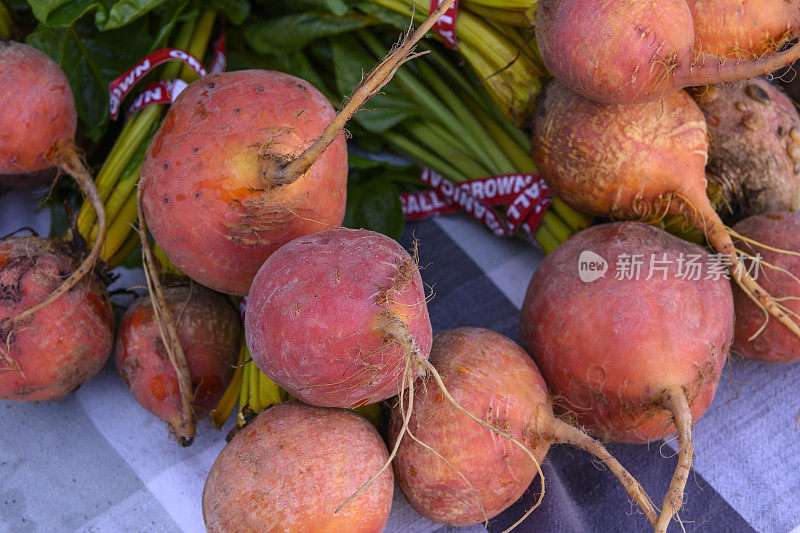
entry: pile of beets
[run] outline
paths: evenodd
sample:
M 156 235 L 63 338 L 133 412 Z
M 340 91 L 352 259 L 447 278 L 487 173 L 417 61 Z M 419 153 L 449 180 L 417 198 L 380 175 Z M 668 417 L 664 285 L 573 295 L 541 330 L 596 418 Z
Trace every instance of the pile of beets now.
M 203 515 L 208 531 L 380 531 L 387 522 L 396 480 L 413 507 L 433 521 L 456 526 L 486 522 L 513 504 L 536 478 L 551 444 L 570 444 L 591 453 L 606 465 L 657 532 L 665 530 L 681 508 L 693 460 L 692 425 L 709 408 L 730 350 L 759 361 L 800 361 L 800 115 L 782 91 L 757 77 L 799 58 L 800 44 L 779 52 L 782 44 L 800 34 L 800 1 L 775 0 L 741 14 L 726 1 L 541 0 L 536 15 L 535 39 L 552 77 L 531 111 L 531 150 L 541 174 L 558 197 L 580 211 L 610 220 L 578 233 L 545 258 L 530 280 L 519 320 L 522 345 L 488 329 L 460 328 L 433 334 L 416 254 L 384 235 L 343 226 L 348 168 L 344 124 L 413 54 L 413 45 L 452 1 L 448 2 L 367 75 L 338 115 L 321 93 L 304 80 L 280 72 L 249 70 L 207 75 L 190 84 L 174 102 L 147 152 L 138 189 L 143 221 L 170 261 L 193 281 L 162 288 L 158 281 L 125 312 L 117 331 L 96 248 L 89 253 L 75 240 L 11 237 L 0 241 L 0 399 L 18 401 L 57 400 L 95 375 L 112 352 L 126 385 L 142 405 L 167 423 L 185 446 L 191 443 L 195 421 L 211 412 L 231 382 L 243 338 L 257 368 L 295 399 L 260 412 L 233 437 L 211 468 L 203 496 Z M 54 167 L 75 176 L 89 199 L 96 197 L 74 144 L 76 117 L 68 82 L 56 65 L 40 52 L 19 43 L 0 42 L 0 94 L 23 88 L 37 95 L 0 108 L 0 122 L 19 126 L 0 131 L 0 184 L 55 177 Z M 646 443 L 677 435 L 678 463 L 667 494 L 655 502 L 600 442 Z M 615 266 L 640 258 L 643 269 L 583 277 L 588 252 Z M 351 409 L 381 402 L 387 417 L 385 435 Z M 678 238 L 658 226 L 676 216 L 688 234 L 693 227 L 710 248 Z M 226 295 L 248 298 L 243 321 Z

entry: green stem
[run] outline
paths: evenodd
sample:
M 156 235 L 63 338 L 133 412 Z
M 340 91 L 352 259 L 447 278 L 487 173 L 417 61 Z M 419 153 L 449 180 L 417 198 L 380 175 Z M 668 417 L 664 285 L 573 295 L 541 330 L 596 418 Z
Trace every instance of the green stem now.
M 422 121 L 410 120 L 403 126 L 411 135 L 421 142 L 424 147 L 435 152 L 438 156 L 451 163 L 463 175 L 468 179 L 475 179 L 493 175 L 491 171 L 476 161 L 456 143 L 447 142 L 448 134 L 440 125 L 431 121 Z
M 565 224 L 555 212 L 550 209 L 548 209 L 542 218 L 541 225 L 547 228 L 559 243 L 566 241 L 574 232 Z
M 137 218 L 136 194 L 133 190 L 128 198 L 118 210 L 118 214 L 114 221 L 110 224 L 102 250 L 102 258 L 107 261 L 114 257 L 120 250 L 133 232 L 133 225 Z
M 151 129 L 160 119 L 162 111 L 159 106 L 150 106 L 137 115 L 132 121 L 131 128 L 125 128 L 118 138 L 98 174 L 96 180 L 96 185 L 101 198 L 105 202 L 136 151 L 143 141 L 148 138 Z M 89 202 L 84 202 L 78 216 L 78 230 L 84 238 L 88 236 L 96 219 L 96 212 Z M 117 213 L 108 212 L 108 217 L 113 217 Z
M 395 74 L 394 79 L 404 88 L 405 92 L 419 104 L 430 112 L 439 123 L 445 125 L 454 137 L 460 140 L 487 167 L 491 168 L 493 163 L 481 146 L 479 141 L 473 136 L 475 132 L 466 127 L 461 127 L 458 119 L 447 107 L 443 105 L 438 97 L 433 93 L 411 73 L 411 69 L 400 69 Z M 373 34 L 367 31 L 363 30 L 358 33 L 372 53 L 382 58 L 386 51 L 384 47 Z
M 410 140 L 404 135 L 388 130 L 383 133 L 382 136 L 415 161 L 457 182 L 467 181 L 466 177 L 448 163 Z
M 131 234 L 126 240 L 119 250 L 108 262 L 108 268 L 111 269 L 115 268 L 123 264 L 127 259 L 141 244 L 138 234 Z
M 534 236 L 537 241 L 540 245 L 545 253 L 548 254 L 555 250 L 559 246 L 559 242 L 547 228 L 542 225 L 540 225 L 537 229 Z
M 203 12 L 197 22 L 186 51 L 190 53 L 201 60 L 205 55 L 209 45 L 217 14 L 216 10 L 208 10 Z M 180 68 L 179 78 L 188 83 L 195 80 L 198 76 L 190 67 L 174 61 L 173 64 L 168 66 L 165 70 L 165 76 L 168 80 L 174 78 L 178 73 L 170 69 L 171 66 L 176 70 Z
M 1 0 L 0 3 L 0 38 L 10 38 L 13 25 L 13 22 L 10 13 Z
M 491 174 L 511 172 L 518 170 L 511 161 L 498 146 L 494 139 L 490 136 L 475 117 L 474 112 L 470 111 L 458 97 L 455 91 L 444 83 L 441 77 L 424 61 L 420 61 L 417 65 L 424 81 L 432 88 L 458 118 L 459 122 L 458 127 L 468 128 L 475 136 L 478 144 L 482 146 L 488 157 L 494 163 L 491 168 Z
M 469 3 L 472 3 L 501 10 L 523 10 L 537 7 L 538 1 L 536 0 L 469 0 Z
M 520 146 L 517 139 L 511 137 L 500 124 L 487 115 L 482 109 L 475 107 L 473 110 L 481 124 L 487 132 L 503 150 L 513 163 L 514 167 L 514 172 L 536 172 L 536 167 L 532 157 L 528 154 L 527 150 Z
M 577 232 L 587 228 L 592 222 L 595 219 L 589 215 L 579 212 L 571 208 L 559 198 L 553 197 L 551 200 L 551 207 L 568 226 L 575 232 Z
M 491 20 L 498 23 L 519 27 L 528 27 L 530 24 L 523 8 L 500 8 L 487 6 L 478 1 L 471 0 L 462 2 L 464 9 L 467 9 L 483 18 Z

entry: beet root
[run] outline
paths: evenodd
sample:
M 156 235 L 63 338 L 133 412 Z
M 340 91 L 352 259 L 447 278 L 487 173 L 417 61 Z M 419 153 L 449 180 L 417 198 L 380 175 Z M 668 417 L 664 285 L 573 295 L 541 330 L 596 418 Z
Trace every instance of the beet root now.
M 656 519 L 656 513 L 640 485 L 599 443 L 578 429 L 555 418 L 547 397 L 547 387 L 537 367 L 524 350 L 509 339 L 497 333 L 479 328 L 460 328 L 436 334 L 429 362 L 438 370 L 444 385 L 459 405 L 493 427 L 505 433 L 505 439 L 470 419 L 453 403 L 446 403 L 438 388 L 417 386 L 413 394 L 413 410 L 407 425 L 408 436 L 400 444 L 393 462 L 396 477 L 411 505 L 426 517 L 440 523 L 456 526 L 470 525 L 491 519 L 514 503 L 525 491 L 536 475 L 551 444 L 560 443 L 572 444 L 592 453 L 605 462 L 653 523 Z M 390 441 L 395 443 L 403 430 L 406 415 L 402 398 L 392 406 Z
M 734 230 L 743 238 L 760 243 L 756 246 L 742 240 L 740 247 L 752 255 L 760 254 L 762 266 L 759 279 L 765 289 L 787 295 L 786 307 L 795 314 L 800 313 L 800 290 L 795 279 L 800 276 L 800 213 L 768 213 L 747 218 L 734 225 Z M 774 363 L 800 361 L 800 341 L 779 325 L 767 321 L 764 313 L 739 290 L 734 289 L 735 329 L 733 351 L 751 359 Z M 793 252 L 788 255 L 778 249 Z
M 74 251 L 64 242 L 58 239 L 43 239 L 35 237 L 13 237 L 0 241 L 0 323 L 5 324 L 0 330 L 4 342 L 0 346 L 0 398 L 17 401 L 34 401 L 57 400 L 93 377 L 104 365 L 112 349 L 114 320 L 105 285 L 94 276 L 84 277 L 68 291 L 27 317 L 13 322 L 7 320 L 50 294 L 62 283 L 63 277 L 73 272 L 78 264 Z
M 83 162 L 74 141 L 77 119 L 73 96 L 67 78 L 56 63 L 42 52 L 22 43 L 0 40 L 0 93 L 3 99 L 0 105 L 0 182 L 19 184 L 19 174 L 37 174 L 33 179 L 38 180 L 55 167 L 73 176 L 84 194 L 98 213 L 98 235 L 92 250 L 67 279 L 39 302 L 31 302 L 31 306 L 6 319 L 6 327 L 10 327 L 10 323 L 24 320 L 51 303 L 74 287 L 82 277 L 89 273 L 98 259 L 107 229 L 105 210 L 90 173 Z
M 713 86 L 698 89 L 693 96 L 705 116 L 711 137 L 706 175 L 711 187 L 719 191 L 726 206 L 721 209 L 733 222 L 758 213 L 800 210 L 800 115 L 792 102 L 781 90 L 761 79 L 753 79 L 742 84 Z
M 0 86 L 3 96 L 3 102 L 0 106 L 0 124 L 4 125 L 0 134 L 0 177 L 12 174 L 28 174 L 55 166 L 52 156 L 60 147 L 69 145 L 74 140 L 77 124 L 77 115 L 72 92 L 66 77 L 57 64 L 45 54 L 25 44 L 9 41 L 0 41 Z
M 691 10 L 685 0 L 659 0 L 644 2 L 636 0 L 543 0 L 537 6 L 535 27 L 536 39 L 545 65 L 555 78 L 587 98 L 608 103 L 640 103 L 657 101 L 684 87 L 742 80 L 771 72 L 800 58 L 800 44 L 780 53 L 758 59 L 725 61 L 714 55 L 694 49 L 695 35 Z
M 784 44 L 800 35 L 800 0 L 687 0 L 692 17 L 695 34 L 694 48 L 719 57 L 748 58 L 755 58 L 774 53 Z
M 209 75 L 190 84 L 174 102 L 151 144 L 142 168 L 141 184 L 144 213 L 150 230 L 161 248 L 180 270 L 205 286 L 239 296 L 245 295 L 257 270 L 271 253 L 293 238 L 339 225 L 344 217 L 347 169 L 345 136 L 341 133 L 300 179 L 291 184 L 277 186 L 268 179 L 274 159 L 289 158 L 302 152 L 335 116 L 334 109 L 321 93 L 308 83 L 287 74 L 268 71 L 235 71 Z
M 554 394 L 564 399 L 558 408 L 572 412 L 579 423 L 600 439 L 625 442 L 648 442 L 672 435 L 678 427 L 679 464 L 664 503 L 657 530 L 663 530 L 681 504 L 692 456 L 691 424 L 703 415 L 714 396 L 733 336 L 733 298 L 730 285 L 720 268 L 713 270 L 713 257 L 700 246 L 683 241 L 657 228 L 639 223 L 623 222 L 595 226 L 573 236 L 547 257 L 535 271 L 525 295 L 520 320 L 521 337 Z M 581 269 L 587 273 L 587 252 L 592 252 L 592 262 L 606 264 L 609 270 L 595 269 L 593 276 L 581 278 Z M 638 257 L 641 267 L 637 270 L 632 267 Z
M 366 490 L 348 506 L 336 512 L 337 505 L 360 486 L 387 459 L 388 453 L 380 435 L 365 419 L 347 410 L 314 407 L 295 402 L 287 402 L 265 410 L 235 436 L 219 455 L 207 478 L 203 494 L 203 516 L 208 532 L 237 531 L 316 531 L 378 533 L 386 525 L 392 504 L 393 478 L 391 471 L 386 471 Z
M 541 174 L 555 194 L 576 209 L 597 216 L 652 222 L 658 221 L 668 214 L 682 215 L 703 233 L 711 246 L 722 256 L 735 281 L 751 298 L 800 338 L 800 325 L 787 311 L 783 303 L 769 294 L 753 279 L 738 256 L 730 234 L 706 195 L 705 167 L 708 151 L 706 123 L 702 112 L 686 92 L 680 91 L 665 97 L 659 102 L 626 105 L 604 104 L 583 97 L 557 82 L 550 82 L 537 100 L 532 141 L 532 154 Z
M 248 296 L 245 324 L 246 340 L 254 362 L 267 376 L 295 397 L 309 404 L 332 407 L 356 407 L 377 402 L 396 395 L 409 371 L 415 376 L 424 373 L 422 361 L 426 360 L 430 350 L 432 334 L 423 285 L 415 260 L 395 241 L 375 232 L 342 228 L 300 237 L 286 244 L 268 258 L 255 277 Z
M 193 394 L 192 408 L 195 419 L 199 419 L 209 414 L 231 380 L 237 360 L 241 327 L 237 313 L 225 297 L 196 285 L 169 287 L 164 290 L 165 301 L 176 318 L 177 331 L 188 364 Z M 120 323 L 115 348 L 116 364 L 127 386 L 140 404 L 160 419 L 168 423 L 176 435 L 183 435 L 181 398 L 178 376 L 169 359 L 149 296 L 144 296 L 137 299 L 127 310 Z M 182 444 L 189 445 L 190 439 L 182 439 Z

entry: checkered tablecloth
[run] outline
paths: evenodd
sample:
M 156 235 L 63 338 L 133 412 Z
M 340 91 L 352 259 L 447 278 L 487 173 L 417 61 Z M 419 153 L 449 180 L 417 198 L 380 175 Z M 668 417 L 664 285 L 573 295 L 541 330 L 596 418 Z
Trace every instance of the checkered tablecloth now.
M 0 532 L 61 532 L 76 531 L 141 532 L 202 532 L 201 495 L 206 473 L 224 445 L 224 435 L 202 421 L 192 447 L 180 448 L 170 436 L 165 425 L 141 408 L 128 393 L 111 359 L 100 374 L 59 403 L 24 404 L 0 401 Z M 681 515 L 686 531 L 713 532 L 763 531 L 800 533 L 800 430 L 795 425 L 800 406 L 800 364 L 768 365 L 732 358 L 710 410 L 694 426 L 695 462 Z M 543 254 L 519 239 L 498 239 L 468 218 L 456 215 L 408 225 L 402 241 L 407 247 L 413 237 L 419 240 L 423 278 L 436 293 L 429 306 L 434 332 L 460 326 L 484 326 L 518 340 L 517 316 L 528 280 Z M 547 488 L 543 503 L 517 531 L 570 532 L 630 532 L 651 530 L 648 521 L 633 508 L 615 479 L 585 453 L 565 446 L 553 446 L 543 465 Z M 635 475 L 659 505 L 676 463 L 674 442 L 655 442 L 648 445 L 608 445 L 612 453 Z M 28 224 L 46 235 L 49 222 L 48 212 L 35 213 L 36 195 L 30 191 L 0 192 L 0 235 Z M 398 488 L 387 531 L 429 532 L 450 530 L 421 518 L 405 501 Z M 530 506 L 540 486 L 535 480 L 526 497 L 488 525 L 492 533 L 510 525 Z M 115 287 L 141 285 L 141 272 L 123 271 Z M 484 531 L 483 525 L 458 531 Z M 669 531 L 681 531 L 674 522 Z

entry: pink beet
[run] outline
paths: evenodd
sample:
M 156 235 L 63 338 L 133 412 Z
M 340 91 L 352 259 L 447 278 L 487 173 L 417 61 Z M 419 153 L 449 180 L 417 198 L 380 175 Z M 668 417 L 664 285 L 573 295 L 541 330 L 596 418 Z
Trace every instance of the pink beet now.
M 407 373 L 421 374 L 431 346 L 432 332 L 426 305 L 424 287 L 415 261 L 398 243 L 386 236 L 371 231 L 340 228 L 294 239 L 272 254 L 257 273 L 249 293 L 245 322 L 247 343 L 255 363 L 270 378 L 297 398 L 317 406 L 356 407 L 377 402 L 397 394 Z

